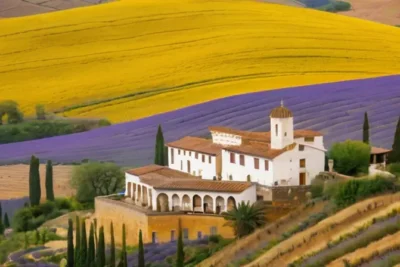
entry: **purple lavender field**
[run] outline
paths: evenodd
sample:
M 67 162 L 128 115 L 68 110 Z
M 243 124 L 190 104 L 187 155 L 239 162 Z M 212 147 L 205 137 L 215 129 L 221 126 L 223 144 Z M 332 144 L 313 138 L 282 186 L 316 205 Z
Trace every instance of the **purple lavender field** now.
M 2 207 L 3 217 L 6 212 L 8 216 L 11 223 L 12 223 L 12 219 L 14 214 L 18 209 L 23 208 L 25 203 L 29 203 L 29 198 L 27 197 L 10 199 L 6 199 L 2 200 L 0 194 L 0 202 Z
M 371 130 L 370 136 L 373 146 L 391 148 L 394 136 L 395 126 L 400 114 L 400 75 L 301 87 L 253 93 L 225 98 L 154 116 L 126 123 L 117 124 L 112 126 L 81 133 L 11 144 L 0 145 L 0 164 L 27 162 L 33 153 L 42 160 L 50 159 L 56 162 L 63 163 L 79 162 L 84 159 L 115 162 L 120 165 L 132 167 L 152 163 L 154 150 L 155 137 L 158 124 L 162 124 L 166 143 L 187 135 L 204 136 L 208 134 L 207 126 L 214 125 L 227 126 L 245 130 L 262 131 L 269 131 L 269 112 L 283 100 L 286 106 L 294 112 L 295 129 L 311 129 L 323 132 L 325 136 L 325 145 L 328 149 L 333 142 L 362 138 L 363 112 L 368 111 Z

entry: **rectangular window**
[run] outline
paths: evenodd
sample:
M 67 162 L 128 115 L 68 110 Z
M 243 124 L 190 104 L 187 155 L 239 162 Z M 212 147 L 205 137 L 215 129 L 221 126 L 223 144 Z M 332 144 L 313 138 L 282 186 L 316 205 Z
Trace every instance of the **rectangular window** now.
M 305 168 L 306 166 L 306 159 L 300 159 L 300 168 Z
M 202 158 L 202 162 L 205 162 L 205 155 L 203 153 Z
M 259 169 L 259 159 L 258 158 L 254 158 L 254 167 L 255 169 Z
M 235 154 L 234 153 L 230 153 L 230 163 L 235 163 Z
M 314 137 L 305 137 L 305 142 L 314 142 Z
M 265 170 L 267 170 L 268 172 L 269 168 L 269 161 L 267 160 L 265 160 Z
M 212 159 L 210 155 L 209 157 L 209 163 L 211 164 L 212 163 Z
M 171 148 L 171 164 L 174 164 L 174 150 L 175 149 Z
M 171 230 L 171 241 L 170 239 L 171 242 L 175 241 L 175 230 Z
M 189 232 L 188 228 L 183 228 L 183 239 L 189 239 Z
M 210 235 L 217 235 L 217 227 L 213 226 L 214 227 L 210 227 Z
M 183 170 L 183 161 L 180 161 L 180 169 Z
M 189 151 L 189 156 L 191 156 L 191 151 Z
M 195 156 L 195 158 L 198 159 L 198 153 L 196 151 Z
M 183 151 L 183 155 L 186 155 L 186 151 L 184 149 Z
M 180 155 L 181 151 L 182 150 L 178 149 L 178 155 Z
M 244 166 L 245 164 L 245 160 L 244 155 L 240 155 L 240 165 Z
M 197 238 L 200 239 L 202 238 L 202 232 L 200 231 L 198 231 Z
M 157 233 L 156 232 L 152 232 L 152 243 L 158 243 L 157 237 Z
M 304 145 L 299 145 L 299 151 L 304 151 Z

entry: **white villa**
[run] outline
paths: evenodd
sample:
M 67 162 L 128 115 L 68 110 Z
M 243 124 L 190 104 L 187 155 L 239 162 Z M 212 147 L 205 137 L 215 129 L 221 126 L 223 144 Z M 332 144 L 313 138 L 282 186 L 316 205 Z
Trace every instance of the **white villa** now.
M 294 130 L 292 112 L 282 104 L 278 107 L 273 109 L 270 114 L 271 132 L 251 132 L 216 126 L 209 127 L 212 138 L 208 139 L 188 136 L 165 145 L 168 147 L 168 167 L 155 165 L 146 166 L 131 170 L 126 173 L 126 195 L 133 199 L 135 203 L 154 211 L 181 211 L 218 213 L 228 210 L 241 201 L 253 203 L 257 200 L 257 187 L 277 187 L 310 185 L 313 178 L 324 170 L 325 160 L 325 151 L 322 133 L 310 130 Z

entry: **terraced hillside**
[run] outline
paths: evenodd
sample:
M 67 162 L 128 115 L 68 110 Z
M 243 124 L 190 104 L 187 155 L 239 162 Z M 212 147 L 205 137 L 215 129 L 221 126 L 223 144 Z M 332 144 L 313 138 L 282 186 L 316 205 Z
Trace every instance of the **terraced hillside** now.
M 218 125 L 253 131 L 269 131 L 269 112 L 284 99 L 285 106 L 289 107 L 294 113 L 295 129 L 312 129 L 324 132 L 324 142 L 327 149 L 334 142 L 362 138 L 362 127 L 364 112 L 368 110 L 370 122 L 370 137 L 373 145 L 389 148 L 393 145 L 394 133 L 400 110 L 400 76 L 394 76 L 356 81 L 352 81 L 254 93 L 226 98 L 139 120 L 115 125 L 82 133 L 11 144 L 0 145 L 0 163 L 27 162 L 33 153 L 42 159 L 51 159 L 55 162 L 73 163 L 86 159 L 112 161 L 124 166 L 140 166 L 153 162 L 155 138 L 158 123 L 162 125 L 166 142 L 170 142 L 187 135 L 202 136 L 207 136 L 209 132 L 207 126 Z
M 49 110 L 64 110 L 66 116 L 94 117 L 105 117 L 114 122 L 126 121 L 164 112 L 214 99 L 242 93 L 292 86 L 379 76 L 400 73 L 400 32 L 397 28 L 314 10 L 252 1 L 148 0 L 120 0 L 112 3 L 43 14 L 34 16 L 0 20 L 0 79 L 2 83 L 0 90 L 0 99 L 13 99 L 20 103 L 24 111 L 32 113 L 37 102 L 44 103 Z
M 368 199 L 353 205 L 323 220 L 317 224 L 288 238 L 268 250 L 258 258 L 245 266 L 272 266 L 300 266 L 329 266 L 332 261 L 380 239 L 400 231 L 400 218 L 399 214 L 400 208 L 400 193 L 387 195 Z

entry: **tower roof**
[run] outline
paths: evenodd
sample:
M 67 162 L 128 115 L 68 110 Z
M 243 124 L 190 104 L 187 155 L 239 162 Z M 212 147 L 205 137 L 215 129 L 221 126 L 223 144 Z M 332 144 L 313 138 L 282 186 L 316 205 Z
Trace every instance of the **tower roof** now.
M 281 101 L 281 106 L 275 108 L 271 111 L 270 116 L 272 118 L 288 118 L 293 117 L 293 115 L 291 111 L 283 105 L 283 101 Z

